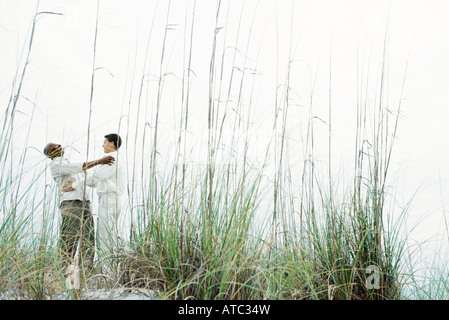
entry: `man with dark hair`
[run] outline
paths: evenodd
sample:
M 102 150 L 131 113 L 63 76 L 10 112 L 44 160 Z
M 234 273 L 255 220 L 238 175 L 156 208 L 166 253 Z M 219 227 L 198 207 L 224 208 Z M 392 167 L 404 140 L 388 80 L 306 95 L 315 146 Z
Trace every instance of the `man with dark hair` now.
M 122 141 L 121 137 L 118 134 L 112 133 L 111 134 L 105 135 L 104 138 L 107 139 L 108 142 L 113 142 L 114 144 L 114 150 L 118 150 L 121 146 L 122 145 Z
M 91 267 L 93 263 L 95 242 L 93 218 L 90 206 L 90 202 L 83 188 L 62 193 L 60 192 L 62 187 L 69 181 L 74 183 L 84 180 L 78 174 L 85 170 L 98 165 L 111 165 L 114 161 L 114 157 L 108 156 L 93 161 L 81 163 L 70 163 L 64 156 L 64 150 L 60 144 L 52 143 L 48 143 L 45 147 L 43 151 L 46 156 L 52 160 L 49 166 L 52 176 L 58 187 L 59 200 L 62 219 L 61 227 L 59 248 L 61 259 L 61 265 L 64 271 L 73 263 L 73 259 L 79 242 L 80 248 L 79 253 L 82 258 L 85 265 Z
M 86 185 L 92 187 L 96 188 L 99 200 L 97 228 L 97 244 L 98 252 L 100 257 L 105 257 L 108 251 L 112 251 L 117 248 L 119 239 L 120 227 L 118 224 L 121 208 L 121 197 L 124 193 L 126 185 L 125 180 L 125 173 L 122 161 L 119 160 L 118 153 L 122 141 L 120 136 L 116 134 L 109 134 L 104 137 L 103 148 L 105 154 L 114 158 L 115 160 L 114 164 L 110 166 L 102 165 L 96 167 L 94 171 L 86 173 Z M 69 183 L 64 187 L 64 191 L 78 190 L 82 185 L 83 181 Z

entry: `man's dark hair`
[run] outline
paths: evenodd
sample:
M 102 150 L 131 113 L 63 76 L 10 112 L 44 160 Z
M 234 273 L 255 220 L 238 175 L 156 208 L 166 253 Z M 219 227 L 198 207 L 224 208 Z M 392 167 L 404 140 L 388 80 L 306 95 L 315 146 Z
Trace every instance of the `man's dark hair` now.
M 114 145 L 116 149 L 118 149 L 120 148 L 122 144 L 122 140 L 120 136 L 118 134 L 112 133 L 104 136 L 104 138 L 107 138 L 109 142 L 114 142 Z
M 44 148 L 43 151 L 44 155 L 48 157 L 49 158 L 51 158 L 51 154 L 54 150 L 54 145 L 56 144 L 52 143 L 48 143 Z

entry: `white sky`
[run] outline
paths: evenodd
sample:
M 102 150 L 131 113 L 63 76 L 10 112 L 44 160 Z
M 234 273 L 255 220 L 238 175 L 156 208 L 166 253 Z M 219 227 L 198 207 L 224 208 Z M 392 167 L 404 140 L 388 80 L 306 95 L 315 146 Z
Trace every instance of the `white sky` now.
M 449 137 L 447 128 L 449 92 L 449 2 L 445 0 L 377 0 L 229 1 L 223 0 L 218 25 L 221 29 L 217 35 L 217 66 L 220 62 L 226 35 L 225 74 L 229 75 L 236 44 L 238 49 L 234 66 L 258 69 L 257 76 L 247 75 L 242 99 L 246 106 L 251 102 L 254 115 L 251 135 L 256 140 L 250 156 L 256 160 L 264 150 L 271 135 L 276 86 L 284 84 L 291 49 L 291 81 L 294 105 L 290 107 L 288 131 L 292 168 L 302 161 L 301 132 L 302 111 L 308 110 L 311 80 L 317 74 L 313 100 L 314 115 L 328 121 L 329 72 L 332 76 L 333 160 L 338 172 L 351 174 L 354 149 L 354 130 L 358 83 L 358 72 L 369 76 L 371 84 L 369 98 L 374 100 L 380 75 L 386 24 L 389 11 L 387 42 L 387 104 L 394 111 L 399 103 L 403 78 L 406 70 L 405 90 L 402 99 L 402 115 L 394 151 L 391 177 L 397 188 L 398 206 L 404 205 L 418 188 L 408 222 L 411 227 L 420 220 L 425 219 L 413 232 L 413 238 L 420 243 L 437 235 L 446 239 L 444 216 L 449 208 Z M 37 26 L 31 56 L 18 109 L 15 140 L 22 141 L 30 125 L 31 135 L 27 145 L 41 150 L 48 140 L 73 145 L 80 153 L 72 154 L 75 159 L 85 159 L 96 10 L 96 0 L 40 0 L 39 11 L 50 11 L 65 14 L 40 16 Z M 104 134 L 116 131 L 121 118 L 121 130 L 128 133 L 126 151 L 133 155 L 136 124 L 140 135 L 146 123 L 154 123 L 154 113 L 168 1 L 104 0 L 100 2 L 100 13 L 97 43 L 96 72 L 91 128 L 91 154 L 99 157 Z M 162 72 L 165 76 L 161 106 L 159 147 L 163 158 L 173 148 L 179 128 L 180 116 L 182 71 L 187 60 L 193 1 L 175 0 L 171 2 L 168 20 L 171 28 L 167 36 Z M 206 143 L 209 70 L 214 32 L 217 1 L 198 0 L 196 4 L 192 60 L 189 140 L 192 150 Z M 22 69 L 32 19 L 37 2 L 29 0 L 0 0 L 0 103 L 3 111 L 9 99 L 12 81 L 17 68 Z M 327 125 L 316 123 L 317 156 L 326 160 L 327 142 Z M 148 81 L 137 119 L 138 90 L 143 73 Z M 37 102 L 31 126 L 28 121 L 34 107 L 26 99 Z M 238 85 L 232 90 L 232 100 L 237 101 Z M 144 61 L 148 37 L 150 41 L 146 67 Z M 135 150 L 139 162 L 142 157 L 142 149 Z M 149 158 L 150 143 L 144 152 L 144 157 Z M 240 82 L 241 73 L 236 72 L 235 84 Z M 250 92 L 253 79 L 255 84 L 252 96 Z

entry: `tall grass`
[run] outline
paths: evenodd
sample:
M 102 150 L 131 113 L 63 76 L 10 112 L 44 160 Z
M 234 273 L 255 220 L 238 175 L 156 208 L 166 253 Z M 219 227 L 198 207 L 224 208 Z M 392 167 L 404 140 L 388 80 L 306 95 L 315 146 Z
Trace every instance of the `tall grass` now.
M 59 264 L 54 254 L 55 243 L 54 238 L 54 212 L 56 208 L 54 200 L 56 194 L 48 189 L 45 171 L 45 166 L 34 164 L 30 165 L 27 161 L 28 153 L 37 151 L 28 145 L 34 114 L 38 101 L 37 97 L 32 102 L 21 93 L 27 74 L 27 68 L 31 61 L 34 37 L 38 29 L 39 19 L 50 15 L 61 15 L 57 12 L 39 11 L 39 1 L 33 16 L 27 44 L 24 48 L 16 67 L 17 72 L 12 82 L 10 97 L 3 116 L 0 138 L 1 144 L 0 160 L 2 164 L 0 170 L 0 190 L 2 200 L 0 222 L 0 291 L 4 298 L 44 299 L 52 296 L 56 287 L 61 287 L 64 279 L 59 269 Z M 17 113 L 24 113 L 18 110 L 23 101 L 32 104 L 33 108 L 31 114 L 24 114 L 29 118 L 28 129 L 19 128 L 15 127 L 15 118 Z M 25 132 L 24 145 L 20 146 L 18 142 L 23 140 L 15 139 L 18 132 Z
M 209 65 L 208 102 L 203 111 L 207 114 L 207 161 L 195 167 L 188 160 L 188 142 L 191 76 L 195 74 L 191 63 L 196 43 L 194 38 L 196 5 L 186 11 L 179 127 L 174 149 L 168 157 L 175 159 L 173 167 L 157 161 L 160 145 L 160 115 L 164 101 L 163 89 L 168 74 L 167 39 L 175 27 L 170 22 L 170 2 L 167 8 L 155 94 L 154 123 L 144 122 L 142 136 L 138 135 L 140 109 L 148 99 L 143 93 L 152 89 L 147 83 L 146 56 L 139 89 L 137 106 L 129 104 L 130 109 L 136 107 L 138 111 L 133 139 L 135 149 L 140 138 L 145 151 L 147 135 L 153 134 L 149 160 L 149 172 L 144 171 L 144 160 L 139 174 L 135 151 L 128 190 L 132 209 L 131 237 L 114 255 L 114 271 L 107 275 L 93 275 L 93 280 L 102 276 L 109 281 L 109 287 L 142 288 L 156 290 L 161 298 L 174 299 L 402 299 L 404 245 L 400 233 L 406 209 L 396 219 L 389 211 L 388 174 L 399 121 L 400 102 L 392 120 L 385 104 L 386 58 L 384 54 L 375 111 L 367 107 L 369 84 L 360 80 L 361 89 L 356 111 L 354 176 L 350 188 L 334 182 L 331 163 L 332 147 L 332 69 L 329 74 L 329 100 L 327 177 L 320 177 L 320 168 L 316 160 L 314 94 L 316 78 L 312 77 L 309 104 L 303 116 L 308 119 L 303 144 L 303 165 L 299 173 L 294 173 L 289 161 L 290 143 L 288 135 L 290 108 L 295 102 L 291 94 L 295 85 L 290 77 L 295 61 L 292 39 L 284 82 L 276 78 L 272 134 L 274 143 L 267 142 L 265 156 L 258 167 L 250 162 L 255 99 L 253 89 L 259 75 L 257 61 L 252 65 L 249 58 L 253 24 L 248 32 L 247 45 L 243 60 L 236 59 L 241 31 L 238 27 L 232 59 L 225 59 L 227 47 L 227 25 L 220 27 L 224 3 L 218 1 Z M 55 226 L 51 224 L 59 213 L 53 192 L 47 191 L 50 181 L 45 181 L 45 198 L 40 202 L 33 186 L 19 192 L 12 191 L 30 171 L 22 166 L 19 172 L 14 169 L 13 149 L 2 149 L 0 159 L 10 161 L 10 168 L 3 164 L 0 184 L 3 203 L 0 246 L 0 295 L 12 292 L 19 298 L 47 299 L 66 289 L 55 249 Z M 6 145 L 13 136 L 13 112 L 6 111 L 1 143 Z M 35 26 L 34 20 L 29 49 L 18 87 L 14 86 L 13 110 L 18 98 L 30 52 Z M 38 233 L 29 234 L 30 224 L 36 215 L 44 215 Z M 92 111 L 98 19 L 97 18 L 89 116 Z M 32 181 L 41 181 L 45 175 L 44 167 Z M 233 128 L 231 137 L 224 137 L 226 124 Z M 71 294 L 71 298 L 82 298 L 82 293 Z M 23 219 L 17 219 L 17 208 L 21 210 Z M 278 57 L 276 73 L 282 72 Z M 375 286 L 371 281 L 375 269 Z M 231 145 L 226 145 L 225 138 L 229 138 Z M 298 186 L 294 174 L 300 177 Z M 27 157 L 23 152 L 22 164 Z M 6 199 L 13 199 L 10 206 Z M 239 147 L 239 139 L 245 142 Z M 270 169 L 274 162 L 274 174 Z

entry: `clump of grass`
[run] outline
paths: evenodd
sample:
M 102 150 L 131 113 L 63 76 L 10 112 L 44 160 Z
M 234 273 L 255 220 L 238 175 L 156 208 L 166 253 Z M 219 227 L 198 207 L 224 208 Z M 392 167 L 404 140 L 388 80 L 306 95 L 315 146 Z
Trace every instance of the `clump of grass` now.
M 37 213 L 30 210 L 24 218 L 22 215 L 17 216 L 14 224 L 9 221 L 4 221 L 1 230 L 0 257 L 0 293 L 8 293 L 12 298 L 33 299 L 41 300 L 47 299 L 62 290 L 65 290 L 65 284 L 62 270 L 60 270 L 54 236 L 53 219 L 45 219 L 38 230 L 32 222 L 32 216 Z
M 207 181 L 207 173 L 203 173 L 203 180 L 190 184 L 192 188 L 184 189 L 184 195 L 173 190 L 182 186 L 171 183 L 161 185 L 158 198 L 161 199 L 156 212 L 152 212 L 152 219 L 147 225 L 140 223 L 139 235 L 135 250 L 141 260 L 146 261 L 147 268 L 157 273 L 154 277 L 169 298 L 226 299 L 251 298 L 256 288 L 251 285 L 257 270 L 257 260 L 262 258 L 262 247 L 257 251 L 253 251 L 261 241 L 251 237 L 255 212 L 257 208 L 258 182 L 257 176 L 246 194 L 242 194 L 241 186 L 232 191 L 225 189 L 226 183 L 217 184 L 213 193 L 211 207 L 206 204 L 209 194 L 206 187 Z M 227 193 L 231 200 L 226 203 L 224 195 Z M 173 194 L 178 194 L 179 199 L 172 199 Z M 182 201 L 183 197 L 192 199 L 188 202 Z

